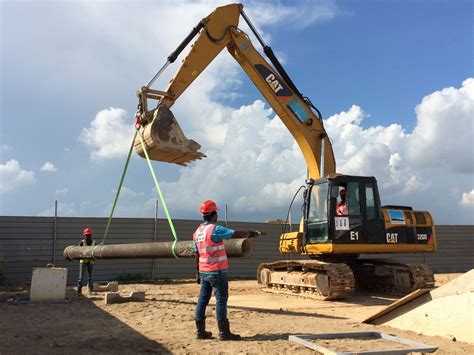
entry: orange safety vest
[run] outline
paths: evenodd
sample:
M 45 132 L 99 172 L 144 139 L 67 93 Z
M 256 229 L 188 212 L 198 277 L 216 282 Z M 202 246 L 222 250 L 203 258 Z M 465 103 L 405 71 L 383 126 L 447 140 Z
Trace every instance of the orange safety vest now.
M 199 254 L 199 271 L 204 272 L 210 272 L 228 269 L 228 263 L 227 256 L 223 240 L 217 243 L 213 242 L 211 237 L 215 224 L 203 224 L 197 228 L 193 235 L 193 239 L 197 246 Z

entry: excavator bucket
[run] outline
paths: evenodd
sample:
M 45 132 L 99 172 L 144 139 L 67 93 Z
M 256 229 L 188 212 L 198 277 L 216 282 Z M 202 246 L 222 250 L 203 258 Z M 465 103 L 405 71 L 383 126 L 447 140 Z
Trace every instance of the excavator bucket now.
M 146 124 L 144 128 L 139 129 L 145 143 L 147 152 L 150 159 L 164 162 L 175 163 L 183 166 L 190 162 L 207 156 L 198 151 L 202 146 L 192 139 L 187 139 L 172 112 L 166 106 L 159 106 L 152 111 L 146 112 L 141 116 L 141 123 L 146 122 L 151 119 L 150 123 Z M 141 157 L 145 157 L 145 155 L 139 137 L 137 136 L 134 143 L 135 150 Z

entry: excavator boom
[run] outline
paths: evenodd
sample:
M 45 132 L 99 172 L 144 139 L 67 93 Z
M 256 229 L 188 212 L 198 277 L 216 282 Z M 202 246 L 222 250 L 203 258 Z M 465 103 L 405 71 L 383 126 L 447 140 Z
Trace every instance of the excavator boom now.
M 185 164 L 193 160 L 205 157 L 199 150 L 201 145 L 186 138 L 177 121 L 169 109 L 180 96 L 225 47 L 242 68 L 297 141 L 306 161 L 309 177 L 316 179 L 323 173 L 335 173 L 335 161 L 331 143 L 327 136 L 319 112 L 316 108 L 317 115 L 313 112 L 311 102 L 301 95 L 276 58 L 270 48 L 266 46 L 245 14 L 241 3 L 219 7 L 200 22 L 172 55 L 168 59 L 174 60 L 179 53 L 191 40 L 194 34 L 197 38 L 165 91 L 159 91 L 144 87 L 139 91 L 140 105 L 140 120 L 143 126 L 142 131 L 151 159 L 180 164 Z M 237 27 L 242 15 L 261 42 L 274 67 L 257 51 L 247 35 Z M 152 110 L 148 110 L 148 99 L 157 100 L 157 105 Z M 145 155 L 137 138 L 135 148 L 139 155 Z

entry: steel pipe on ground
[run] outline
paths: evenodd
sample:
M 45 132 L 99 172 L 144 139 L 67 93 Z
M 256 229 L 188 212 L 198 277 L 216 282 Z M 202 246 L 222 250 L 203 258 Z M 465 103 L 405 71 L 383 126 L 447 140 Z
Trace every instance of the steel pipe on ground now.
M 66 260 L 95 259 L 134 259 L 149 258 L 153 259 L 160 258 L 164 259 L 169 258 L 174 258 L 173 251 L 173 242 L 158 242 L 154 243 L 115 244 L 105 245 L 98 245 L 94 247 L 90 246 L 67 246 L 64 250 L 63 254 Z M 247 238 L 226 240 L 224 242 L 228 257 L 247 257 L 251 255 L 253 251 L 253 244 L 251 240 Z M 177 241 L 175 248 L 175 253 L 180 258 L 192 258 L 195 254 L 193 246 L 193 241 Z

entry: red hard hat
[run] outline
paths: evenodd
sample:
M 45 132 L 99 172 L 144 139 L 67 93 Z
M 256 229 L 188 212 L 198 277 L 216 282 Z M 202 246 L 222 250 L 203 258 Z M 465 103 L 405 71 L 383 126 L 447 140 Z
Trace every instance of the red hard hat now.
M 87 228 L 83 230 L 83 234 L 84 236 L 87 235 L 92 235 L 92 230 L 89 228 Z
M 217 206 L 215 202 L 211 200 L 207 200 L 203 202 L 200 207 L 200 212 L 203 214 L 205 214 L 213 212 L 218 210 Z

